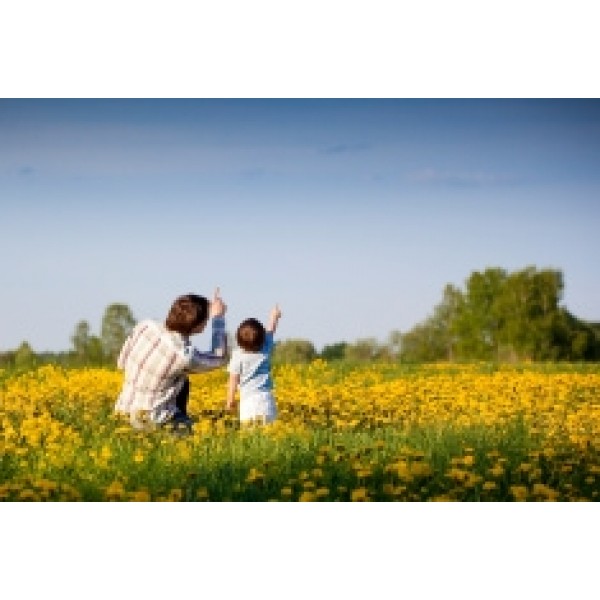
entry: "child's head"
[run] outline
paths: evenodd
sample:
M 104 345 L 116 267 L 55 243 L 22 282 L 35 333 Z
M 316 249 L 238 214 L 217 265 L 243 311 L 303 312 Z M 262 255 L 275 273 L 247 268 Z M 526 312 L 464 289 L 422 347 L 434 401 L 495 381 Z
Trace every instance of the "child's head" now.
M 260 351 L 264 344 L 266 334 L 265 329 L 261 322 L 254 318 L 249 318 L 241 323 L 237 330 L 236 337 L 238 345 L 243 349 L 250 352 L 256 352 Z
M 166 327 L 171 331 L 175 331 L 185 336 L 189 336 L 193 333 L 201 333 L 206 325 L 209 315 L 209 302 L 207 298 L 193 294 L 187 294 L 177 298 L 171 307 L 165 323 Z

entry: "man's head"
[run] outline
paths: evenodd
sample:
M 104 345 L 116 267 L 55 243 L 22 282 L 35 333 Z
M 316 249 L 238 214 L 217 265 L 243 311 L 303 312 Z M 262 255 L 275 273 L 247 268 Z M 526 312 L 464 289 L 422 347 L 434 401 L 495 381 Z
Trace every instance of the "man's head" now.
M 201 333 L 205 327 L 209 317 L 209 310 L 210 306 L 207 298 L 193 294 L 187 294 L 177 298 L 171 307 L 165 323 L 167 329 L 177 332 L 185 336 L 197 333 Z

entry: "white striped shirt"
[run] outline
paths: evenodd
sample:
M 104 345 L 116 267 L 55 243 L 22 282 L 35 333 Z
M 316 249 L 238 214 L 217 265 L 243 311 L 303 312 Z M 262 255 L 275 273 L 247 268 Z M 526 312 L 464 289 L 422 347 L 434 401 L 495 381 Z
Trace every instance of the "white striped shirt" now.
M 185 380 L 185 374 L 192 372 L 202 372 L 226 365 L 224 319 L 215 317 L 212 321 L 213 335 L 213 347 L 211 351 L 203 353 L 193 347 L 189 339 L 176 332 L 167 330 L 165 326 L 152 320 L 141 321 L 134 328 L 122 347 L 117 363 L 118 368 L 126 371 L 122 390 L 115 405 L 115 411 L 134 414 L 138 411 L 149 411 L 151 420 L 157 422 L 163 422 L 175 413 L 175 399 Z

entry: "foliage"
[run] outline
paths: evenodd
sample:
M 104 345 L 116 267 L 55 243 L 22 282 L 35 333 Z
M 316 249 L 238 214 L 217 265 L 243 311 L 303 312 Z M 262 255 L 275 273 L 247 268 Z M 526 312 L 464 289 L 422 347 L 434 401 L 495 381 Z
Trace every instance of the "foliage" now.
M 98 366 L 107 363 L 111 357 L 105 357 L 105 353 L 101 339 L 97 336 L 90 334 L 90 327 L 88 321 L 80 321 L 76 326 L 75 331 L 71 339 L 73 348 L 73 352 L 70 362 L 75 365 L 94 365 Z
M 101 332 L 100 338 L 103 352 L 105 357 L 110 360 L 115 361 L 122 347 L 125 340 L 135 325 L 136 322 L 131 310 L 126 304 L 118 303 L 113 303 L 107 307 L 102 319 Z
M 532 266 L 523 270 L 509 273 L 499 268 L 489 268 L 482 272 L 473 272 L 467 280 L 463 291 L 450 285 L 445 287 L 442 300 L 430 317 L 402 336 L 401 360 L 408 362 L 416 362 L 440 360 L 498 360 L 515 362 L 522 360 L 598 360 L 600 356 L 599 337 L 591 326 L 577 319 L 560 305 L 563 289 L 563 277 L 560 271 L 549 269 L 538 270 Z
M 380 345 L 375 338 L 364 338 L 356 340 L 353 344 L 347 344 L 344 353 L 344 358 L 351 362 L 363 362 L 384 359 L 389 359 L 391 355 L 389 348 L 385 345 Z
M 311 341 L 300 339 L 289 339 L 279 342 L 277 342 L 273 353 L 273 364 L 279 364 L 284 363 L 289 364 L 308 363 L 316 357 L 316 351 L 314 346 Z
M 35 366 L 36 362 L 36 357 L 34 352 L 32 348 L 28 342 L 24 341 L 17 350 L 14 355 L 14 364 L 15 368 L 20 369 L 26 369 Z
M 333 344 L 325 345 L 320 353 L 320 357 L 325 360 L 340 360 L 344 358 L 347 345 L 347 342 L 339 342 Z
M 562 272 L 552 269 L 537 269 L 531 266 L 512 273 L 497 267 L 471 273 L 462 289 L 448 283 L 444 288 L 441 300 L 427 319 L 405 332 L 391 331 L 386 342 L 380 343 L 374 338 L 364 338 L 351 342 L 342 341 L 328 345 L 318 355 L 311 341 L 303 339 L 289 339 L 275 343 L 274 364 L 300 364 L 309 362 L 318 356 L 324 359 L 353 363 L 369 361 L 400 361 L 406 365 L 439 361 L 461 361 L 482 360 L 515 363 L 521 361 L 600 361 L 600 323 L 590 323 L 580 320 L 560 304 L 564 285 Z M 35 353 L 27 341 L 19 349 L 0 352 L 0 367 L 26 369 L 35 365 L 54 364 L 68 366 L 96 366 L 113 365 L 125 339 L 136 322 L 130 307 L 122 303 L 113 303 L 106 307 L 102 319 L 100 336 L 92 334 L 89 323 L 84 320 L 78 322 L 71 337 L 71 351 Z M 232 340 L 228 333 L 230 349 Z

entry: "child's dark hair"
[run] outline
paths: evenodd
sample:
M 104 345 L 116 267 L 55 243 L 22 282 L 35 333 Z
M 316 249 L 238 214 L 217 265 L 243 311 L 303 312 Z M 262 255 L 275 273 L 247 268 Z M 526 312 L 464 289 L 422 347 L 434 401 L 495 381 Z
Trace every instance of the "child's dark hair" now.
M 259 352 L 264 345 L 266 334 L 265 328 L 261 322 L 254 318 L 249 318 L 241 323 L 237 330 L 236 337 L 238 345 L 243 349 L 250 352 Z
M 189 335 L 200 324 L 208 320 L 209 312 L 209 302 L 207 298 L 193 294 L 189 294 L 178 297 L 172 305 L 165 322 L 167 329 L 171 331 L 175 331 L 185 336 Z

